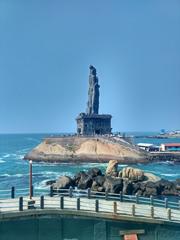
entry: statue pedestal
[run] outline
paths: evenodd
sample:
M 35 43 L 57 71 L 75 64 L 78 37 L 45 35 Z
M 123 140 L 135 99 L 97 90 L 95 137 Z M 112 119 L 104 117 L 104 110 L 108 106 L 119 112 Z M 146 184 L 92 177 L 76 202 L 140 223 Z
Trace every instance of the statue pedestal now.
M 89 114 L 91 115 L 81 113 L 76 119 L 77 123 L 77 130 L 78 134 L 83 135 L 98 135 L 111 134 L 111 120 L 112 116 L 108 114 Z

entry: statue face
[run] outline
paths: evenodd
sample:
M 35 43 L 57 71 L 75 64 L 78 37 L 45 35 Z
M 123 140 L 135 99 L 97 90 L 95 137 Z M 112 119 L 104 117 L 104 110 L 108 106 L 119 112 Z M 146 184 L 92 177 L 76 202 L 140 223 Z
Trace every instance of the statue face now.
M 89 68 L 90 70 L 90 74 L 92 75 L 96 75 L 96 70 L 91 64 Z

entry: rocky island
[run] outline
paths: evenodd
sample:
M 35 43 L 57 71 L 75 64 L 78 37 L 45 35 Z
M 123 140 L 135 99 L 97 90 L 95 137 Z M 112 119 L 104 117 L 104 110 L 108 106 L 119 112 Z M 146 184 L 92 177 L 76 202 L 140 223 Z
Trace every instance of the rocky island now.
M 91 65 L 89 68 L 90 71 L 89 76 L 89 82 L 88 99 L 86 113 L 80 113 L 76 119 L 77 125 L 77 134 L 73 136 L 55 137 L 44 139 L 44 141 L 27 154 L 24 158 L 30 160 L 39 161 L 62 162 L 107 162 L 111 159 L 117 160 L 120 162 L 127 162 L 131 163 L 140 162 L 147 162 L 147 153 L 141 150 L 137 147 L 120 138 L 112 137 L 111 132 L 112 131 L 111 124 L 111 120 L 112 116 L 109 114 L 99 114 L 99 94 L 100 96 L 99 88 L 100 88 L 96 71 L 95 67 Z
M 69 137 L 48 138 L 46 139 L 30 152 L 26 154 L 25 159 L 37 161 L 43 161 L 65 163 L 72 163 L 93 162 L 97 163 L 98 162 L 107 162 L 111 159 L 115 159 L 122 163 L 126 162 L 129 163 L 144 162 L 148 162 L 147 157 L 148 154 L 144 151 L 141 150 L 137 147 L 127 142 L 120 139 L 116 140 L 112 137 L 101 136 L 93 137 L 94 136 L 84 137 L 73 136 Z
M 86 113 L 81 113 L 76 117 L 77 127 L 77 133 L 72 136 L 63 136 L 46 138 L 46 139 L 31 151 L 25 155 L 24 159 L 36 161 L 43 161 L 63 163 L 101 162 L 107 162 L 112 159 L 114 159 L 122 163 L 133 163 L 142 162 L 146 163 L 154 161 L 169 161 L 180 162 L 180 154 L 176 153 L 158 153 L 152 154 L 145 151 L 130 143 L 122 137 L 112 135 L 111 120 L 112 116 L 109 114 L 99 114 L 99 100 L 100 92 L 99 90 L 100 86 L 95 67 L 91 65 L 89 68 L 90 71 L 89 76 L 89 82 L 88 99 Z

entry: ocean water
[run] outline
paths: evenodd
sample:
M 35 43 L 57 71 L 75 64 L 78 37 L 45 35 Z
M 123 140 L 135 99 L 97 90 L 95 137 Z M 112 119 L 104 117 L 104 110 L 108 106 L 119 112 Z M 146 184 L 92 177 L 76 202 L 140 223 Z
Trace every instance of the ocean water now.
M 10 189 L 14 185 L 17 189 L 28 188 L 29 180 L 29 165 L 28 161 L 23 160 L 24 155 L 42 141 L 42 139 L 52 134 L 1 134 L 0 137 L 0 190 Z M 48 180 L 56 179 L 60 176 L 64 175 L 73 176 L 77 172 L 81 170 L 86 170 L 92 167 L 100 167 L 104 171 L 106 168 L 107 164 L 81 164 L 77 165 L 73 164 L 54 164 L 39 162 L 41 163 L 33 163 L 33 185 L 37 188 L 41 189 L 46 187 L 45 182 Z M 170 180 L 174 180 L 180 177 L 180 165 L 175 165 L 171 163 L 167 162 L 160 162 L 162 163 L 142 164 L 135 164 L 131 165 L 131 166 L 140 168 L 148 172 L 156 174 L 162 178 Z M 136 141 L 141 142 L 153 142 L 153 139 L 136 139 Z M 126 164 L 118 165 L 120 169 L 127 166 Z M 180 142 L 180 139 L 176 139 L 176 141 Z M 162 140 L 162 141 L 166 141 L 168 139 Z M 154 141 L 157 141 L 155 138 Z M 158 141 L 161 141 L 159 138 Z

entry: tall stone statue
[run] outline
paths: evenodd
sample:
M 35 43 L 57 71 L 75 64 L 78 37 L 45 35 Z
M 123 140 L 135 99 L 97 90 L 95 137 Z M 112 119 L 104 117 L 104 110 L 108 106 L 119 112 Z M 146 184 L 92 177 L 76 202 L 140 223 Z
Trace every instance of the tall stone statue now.
M 89 115 L 94 114 L 98 114 L 99 110 L 99 87 L 100 87 L 98 83 L 98 79 L 96 75 L 96 68 L 91 65 L 90 64 L 89 70 L 90 68 L 89 83 L 88 97 L 87 110 L 87 114 Z

